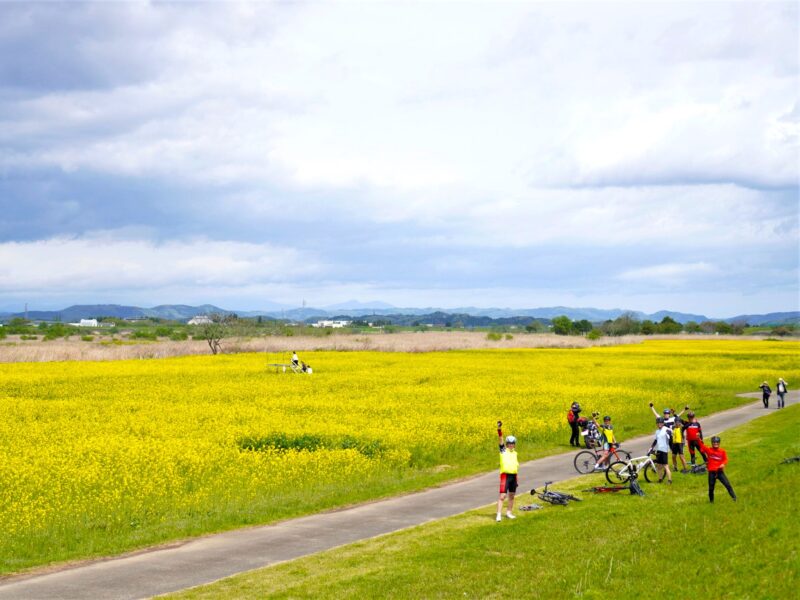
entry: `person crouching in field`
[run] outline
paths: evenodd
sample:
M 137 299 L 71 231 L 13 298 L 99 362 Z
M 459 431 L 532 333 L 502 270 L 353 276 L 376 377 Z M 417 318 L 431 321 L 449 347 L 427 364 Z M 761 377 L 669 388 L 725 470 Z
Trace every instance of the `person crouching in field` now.
M 515 495 L 518 485 L 517 479 L 519 464 L 516 451 L 516 437 L 509 435 L 504 440 L 502 430 L 502 421 L 497 421 L 497 428 L 500 456 L 500 491 L 497 507 L 496 521 L 500 522 L 502 518 L 503 503 L 508 498 L 506 517 L 510 519 L 516 518 L 513 514 L 513 508 Z
M 728 461 L 726 451 L 720 447 L 721 440 L 719 436 L 713 436 L 711 439 L 712 446 L 710 448 L 704 445 L 702 438 L 699 442 L 700 450 L 704 452 L 707 458 L 708 477 L 709 489 L 708 493 L 710 502 L 714 503 L 714 492 L 716 481 L 719 480 L 725 487 L 734 501 L 738 498 L 725 474 L 724 469 Z

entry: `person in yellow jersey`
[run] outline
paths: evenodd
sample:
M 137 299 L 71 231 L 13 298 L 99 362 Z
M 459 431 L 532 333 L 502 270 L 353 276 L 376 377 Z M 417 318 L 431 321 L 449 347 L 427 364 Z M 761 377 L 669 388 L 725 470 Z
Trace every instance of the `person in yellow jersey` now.
M 497 428 L 500 456 L 500 485 L 496 519 L 497 523 L 501 521 L 504 501 L 508 500 L 507 504 L 506 517 L 509 519 L 515 519 L 513 512 L 513 508 L 515 495 L 518 485 L 518 472 L 519 464 L 516 451 L 516 437 L 509 435 L 504 440 L 502 429 L 502 421 L 497 421 Z
M 603 424 L 601 428 L 593 416 L 593 421 L 599 427 L 602 436 L 603 452 L 597 461 L 594 467 L 594 471 L 603 471 L 607 469 L 612 447 L 619 447 L 614 433 L 612 421 L 610 416 L 603 417 Z

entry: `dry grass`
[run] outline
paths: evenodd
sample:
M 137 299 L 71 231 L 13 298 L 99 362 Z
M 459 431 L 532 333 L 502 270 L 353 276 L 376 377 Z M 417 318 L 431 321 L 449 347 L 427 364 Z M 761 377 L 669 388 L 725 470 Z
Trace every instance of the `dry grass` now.
M 506 348 L 578 348 L 638 343 L 645 339 L 742 339 L 734 336 L 639 336 L 605 337 L 593 342 L 581 337 L 518 333 L 511 340 L 489 341 L 484 332 L 415 332 L 363 334 L 333 334 L 325 337 L 309 336 L 286 337 L 234 338 L 222 340 L 223 353 L 260 352 L 288 355 L 293 349 L 299 352 L 317 350 L 360 351 L 369 350 L 395 352 L 424 352 L 469 349 Z M 0 362 L 94 361 L 159 358 L 210 353 L 205 341 L 189 341 L 128 342 L 118 345 L 100 341 L 86 342 L 76 339 L 47 341 L 37 340 L 20 340 L 17 335 L 0 342 Z

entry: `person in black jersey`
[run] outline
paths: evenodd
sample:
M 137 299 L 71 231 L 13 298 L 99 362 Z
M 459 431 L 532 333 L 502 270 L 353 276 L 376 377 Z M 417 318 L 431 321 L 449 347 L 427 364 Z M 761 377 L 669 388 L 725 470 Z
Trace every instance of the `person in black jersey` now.
M 571 428 L 570 446 L 580 447 L 580 434 L 578 421 L 581 410 L 580 403 L 574 402 L 571 407 L 567 417 L 568 422 Z
M 762 391 L 762 401 L 764 405 L 764 409 L 769 407 L 769 401 L 771 393 L 771 389 L 767 382 L 765 381 L 759 386 Z

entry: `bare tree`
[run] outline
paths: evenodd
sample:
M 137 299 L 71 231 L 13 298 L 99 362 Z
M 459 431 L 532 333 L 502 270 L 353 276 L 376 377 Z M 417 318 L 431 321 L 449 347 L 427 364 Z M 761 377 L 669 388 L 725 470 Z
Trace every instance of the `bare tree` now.
M 211 322 L 203 325 L 201 331 L 202 336 L 207 342 L 213 354 L 215 355 L 221 352 L 221 340 L 227 335 L 230 324 L 236 319 L 235 315 L 223 315 L 216 313 L 209 315 Z

